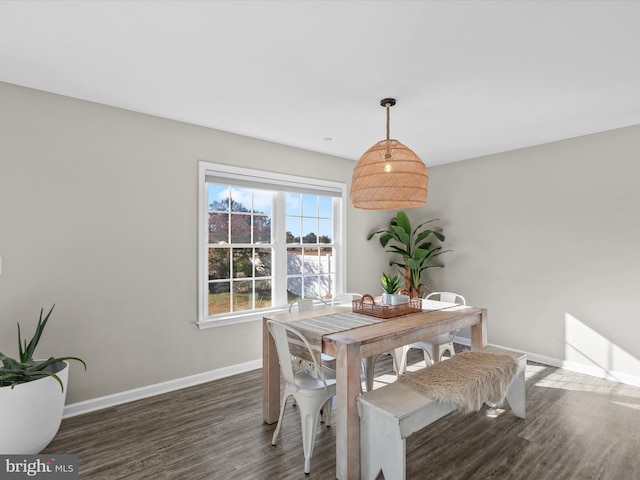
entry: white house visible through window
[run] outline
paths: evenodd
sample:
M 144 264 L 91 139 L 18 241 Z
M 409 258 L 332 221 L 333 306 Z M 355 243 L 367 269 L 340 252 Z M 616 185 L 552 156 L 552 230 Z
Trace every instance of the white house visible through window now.
M 335 293 L 335 245 L 333 241 L 333 198 L 328 196 L 292 193 L 286 193 L 286 212 L 287 276 L 287 286 L 288 302 L 294 301 L 299 298 L 318 298 L 326 300 L 330 300 Z
M 290 302 L 300 298 L 329 299 L 344 286 L 344 184 L 315 179 L 251 170 L 200 161 L 200 265 L 199 326 L 223 325 L 260 318 L 264 312 L 285 309 Z

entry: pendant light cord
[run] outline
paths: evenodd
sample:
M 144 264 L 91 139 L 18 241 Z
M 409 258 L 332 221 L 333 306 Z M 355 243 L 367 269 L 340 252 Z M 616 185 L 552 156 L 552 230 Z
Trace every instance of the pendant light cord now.
M 389 141 L 390 135 L 390 103 L 386 103 L 386 118 L 387 116 L 386 123 L 386 137 L 387 141 Z
M 387 160 L 391 159 L 392 155 L 389 147 L 390 141 L 389 143 L 390 135 L 390 108 L 391 104 L 386 102 L 386 114 L 387 118 L 386 125 L 386 149 L 384 157 Z M 389 169 L 391 165 L 387 164 L 385 169 Z

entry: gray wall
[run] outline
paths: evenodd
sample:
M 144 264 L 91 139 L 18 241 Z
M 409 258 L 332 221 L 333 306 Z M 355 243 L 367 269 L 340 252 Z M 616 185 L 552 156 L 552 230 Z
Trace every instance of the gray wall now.
M 87 373 L 73 364 L 67 404 L 226 367 L 261 358 L 261 322 L 201 330 L 197 330 L 197 213 L 198 159 L 339 181 L 349 181 L 354 162 L 337 158 L 6 84 L 0 82 L 0 256 L 5 260 L 0 280 L 0 352 L 17 356 L 16 321 L 20 321 L 24 332 L 31 336 L 40 308 L 57 304 L 38 351 L 41 356 L 80 355 L 90 365 Z M 349 229 L 364 229 L 357 221 L 349 221 Z
M 445 269 L 430 270 L 431 283 L 437 288 L 463 293 L 470 304 L 489 308 L 489 342 L 615 373 L 614 377 L 624 379 L 624 374 L 640 377 L 640 320 L 638 312 L 640 293 L 640 189 L 637 182 L 640 177 L 640 126 L 631 127 L 456 163 L 431 169 L 429 199 L 423 213 L 427 218 L 440 217 L 447 236 L 446 246 L 454 251 L 445 255 Z
M 5 260 L 0 280 L 0 352 L 16 354 L 16 320 L 31 334 L 40 308 L 56 303 L 56 310 L 39 350 L 41 355 L 79 355 L 89 362 L 89 372 L 72 366 L 68 404 L 255 360 L 261 357 L 260 322 L 202 330 L 195 327 L 197 300 L 197 160 L 202 160 L 348 182 L 354 165 L 351 161 L 73 99 L 0 83 L 0 254 Z M 446 268 L 434 270 L 429 281 L 433 288 L 460 291 L 472 304 L 489 308 L 489 341 L 562 360 L 598 365 L 640 377 L 636 301 L 639 281 L 638 222 L 639 189 L 632 186 L 639 173 L 640 128 L 634 127 L 430 169 L 428 206 L 407 211 L 413 220 L 441 217 L 451 252 L 444 257 Z M 366 233 L 385 227 L 394 212 L 357 211 L 348 207 L 348 291 L 379 293 L 379 273 L 389 270 L 388 257 L 375 242 L 366 242 Z

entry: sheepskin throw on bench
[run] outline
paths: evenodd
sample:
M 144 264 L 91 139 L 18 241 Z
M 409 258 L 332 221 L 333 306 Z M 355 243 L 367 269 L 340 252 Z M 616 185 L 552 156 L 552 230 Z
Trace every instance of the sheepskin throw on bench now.
M 516 359 L 509 355 L 494 354 L 490 353 L 465 351 L 450 358 L 425 368 L 401 376 L 398 381 L 428 398 L 454 407 L 467 413 L 479 410 L 485 402 L 495 404 L 501 403 L 504 399 L 508 388 L 514 379 L 518 369 L 518 364 Z

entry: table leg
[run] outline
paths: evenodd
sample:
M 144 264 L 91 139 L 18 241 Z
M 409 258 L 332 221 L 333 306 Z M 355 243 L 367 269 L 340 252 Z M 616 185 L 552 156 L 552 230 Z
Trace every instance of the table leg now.
M 357 397 L 360 392 L 360 351 L 358 343 L 346 344 L 338 343 L 336 347 L 337 355 L 336 382 L 337 398 L 336 421 L 336 475 L 339 480 L 355 480 L 360 479 L 360 424 L 357 409 Z
M 266 319 L 263 319 L 263 419 L 265 423 L 270 424 L 277 422 L 279 416 L 280 404 L 280 374 L 279 365 L 275 343 L 267 327 Z
M 481 316 L 481 323 L 471 326 L 470 330 L 471 342 L 471 346 L 472 350 L 480 349 L 487 345 L 487 313 L 486 309 L 482 309 Z

